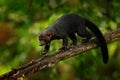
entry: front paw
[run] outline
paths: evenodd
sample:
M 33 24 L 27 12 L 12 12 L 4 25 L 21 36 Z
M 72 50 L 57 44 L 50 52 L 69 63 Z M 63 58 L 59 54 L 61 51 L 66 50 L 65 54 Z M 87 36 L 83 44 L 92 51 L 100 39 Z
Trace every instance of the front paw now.
M 72 47 L 77 45 L 77 43 L 74 43 L 74 42 L 69 45 Z
M 40 55 L 45 55 L 48 51 L 49 50 L 45 50 L 41 52 Z

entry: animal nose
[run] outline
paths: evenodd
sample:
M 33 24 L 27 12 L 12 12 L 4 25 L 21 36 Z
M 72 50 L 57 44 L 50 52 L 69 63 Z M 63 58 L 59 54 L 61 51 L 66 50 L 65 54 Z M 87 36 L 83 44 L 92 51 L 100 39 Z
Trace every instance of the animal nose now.
M 40 44 L 38 45 L 42 46 L 46 43 L 44 41 L 40 41 Z
M 39 44 L 39 46 L 43 46 L 43 44 Z

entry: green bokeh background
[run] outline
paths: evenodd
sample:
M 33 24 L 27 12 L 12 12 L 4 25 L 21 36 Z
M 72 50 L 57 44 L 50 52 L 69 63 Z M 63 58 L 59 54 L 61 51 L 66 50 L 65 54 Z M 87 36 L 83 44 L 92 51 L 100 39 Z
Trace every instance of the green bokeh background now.
M 39 46 L 38 37 L 38 33 L 43 29 L 54 22 L 54 21 L 62 15 L 69 13 L 74 13 L 82 16 L 89 19 L 90 20 L 96 24 L 102 32 L 103 34 L 114 30 L 118 29 L 120 25 L 120 1 L 118 0 L 0 0 L 0 74 L 3 74 L 11 70 L 11 68 L 16 68 L 20 66 L 25 64 L 33 59 L 37 59 L 40 58 L 40 53 L 43 49 L 43 47 Z M 52 67 L 46 68 L 40 71 L 25 78 L 25 80 L 120 80 L 120 48 L 120 41 L 116 41 L 109 44 L 108 43 L 109 53 L 109 63 L 107 64 L 103 64 L 102 59 L 101 52 L 99 49 L 95 49 L 88 51 L 81 55 L 76 56 L 60 62 L 56 64 L 52 65 Z M 56 52 L 61 46 L 62 45 L 61 40 L 56 40 L 51 43 L 51 47 L 49 52 L 48 54 Z M 79 42 L 80 44 L 81 38 L 77 36 L 78 40 L 78 44 Z M 70 39 L 69 42 L 71 42 Z

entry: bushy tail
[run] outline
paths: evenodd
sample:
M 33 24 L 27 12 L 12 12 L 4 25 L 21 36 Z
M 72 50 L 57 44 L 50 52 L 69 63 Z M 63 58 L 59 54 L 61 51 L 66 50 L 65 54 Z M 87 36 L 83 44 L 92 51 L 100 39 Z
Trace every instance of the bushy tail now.
M 107 45 L 105 39 L 102 34 L 101 32 L 95 24 L 90 21 L 86 19 L 85 20 L 85 24 L 93 33 L 97 39 L 102 52 L 103 59 L 104 63 L 107 63 L 108 61 L 108 50 Z

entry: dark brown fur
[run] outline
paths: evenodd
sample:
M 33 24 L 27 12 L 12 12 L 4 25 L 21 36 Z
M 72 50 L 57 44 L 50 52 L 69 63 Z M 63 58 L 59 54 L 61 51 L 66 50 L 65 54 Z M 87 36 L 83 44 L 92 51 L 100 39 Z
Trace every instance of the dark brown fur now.
M 68 15 L 64 15 L 56 20 L 54 23 L 42 31 L 40 32 L 39 37 L 40 44 L 41 46 L 45 45 L 45 48 L 43 52 L 44 53 L 48 52 L 50 46 L 50 42 L 55 39 L 62 39 L 63 41 L 63 47 L 60 49 L 63 50 L 67 49 L 68 43 L 68 37 L 73 41 L 72 44 L 72 45 L 76 45 L 77 43 L 77 41 L 75 33 L 77 33 L 79 36 L 84 37 L 86 38 L 85 42 L 90 40 L 92 37 L 92 36 L 91 32 L 94 34 L 97 39 L 102 52 L 103 58 L 104 63 L 107 63 L 108 61 L 108 51 L 106 42 L 102 34 L 95 24 L 88 20 L 82 17 L 75 14 L 66 14 Z M 90 32 L 86 29 L 86 28 L 86 27 L 92 31 Z

